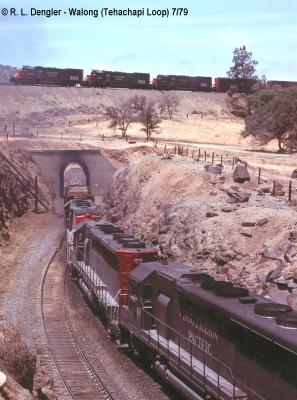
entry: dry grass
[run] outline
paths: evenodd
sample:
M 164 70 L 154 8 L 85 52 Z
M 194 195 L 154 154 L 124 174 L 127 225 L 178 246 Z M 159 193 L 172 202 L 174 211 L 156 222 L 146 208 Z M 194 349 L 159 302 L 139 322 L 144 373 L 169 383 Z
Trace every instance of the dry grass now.
M 22 386 L 30 390 L 33 388 L 33 379 L 36 368 L 36 358 L 30 351 L 22 339 L 20 330 L 17 325 L 15 326 L 2 320 L 0 323 L 0 361 L 4 366 L 15 378 Z

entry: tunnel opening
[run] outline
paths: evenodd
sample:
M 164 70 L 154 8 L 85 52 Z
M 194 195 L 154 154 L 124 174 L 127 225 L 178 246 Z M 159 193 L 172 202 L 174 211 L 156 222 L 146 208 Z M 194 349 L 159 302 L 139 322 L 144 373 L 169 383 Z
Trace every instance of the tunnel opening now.
M 65 188 L 71 186 L 85 186 L 90 187 L 89 177 L 89 173 L 87 167 L 83 163 L 77 162 L 71 162 L 66 164 L 61 168 L 60 177 L 60 196 L 63 197 L 64 195 Z

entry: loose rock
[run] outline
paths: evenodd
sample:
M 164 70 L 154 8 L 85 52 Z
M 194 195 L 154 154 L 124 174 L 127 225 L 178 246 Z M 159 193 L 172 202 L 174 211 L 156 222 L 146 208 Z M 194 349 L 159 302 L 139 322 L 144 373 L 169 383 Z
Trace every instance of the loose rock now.
M 252 229 L 249 227 L 241 227 L 239 231 L 241 235 L 242 234 L 244 236 L 248 237 L 252 237 Z
M 267 222 L 268 224 L 268 219 L 266 216 L 265 218 L 259 219 L 256 223 L 257 226 L 262 226 L 266 224 Z
M 218 214 L 214 212 L 210 212 L 212 211 L 206 213 L 206 215 L 207 218 L 210 218 L 218 216 Z
M 217 165 L 210 165 L 208 164 L 204 167 L 206 171 L 207 172 L 220 175 L 222 172 L 222 167 L 221 167 Z
M 246 166 L 242 164 L 238 164 L 240 165 L 236 165 L 233 175 L 233 180 L 238 183 L 243 183 L 246 181 L 250 181 L 250 176 L 249 174 Z

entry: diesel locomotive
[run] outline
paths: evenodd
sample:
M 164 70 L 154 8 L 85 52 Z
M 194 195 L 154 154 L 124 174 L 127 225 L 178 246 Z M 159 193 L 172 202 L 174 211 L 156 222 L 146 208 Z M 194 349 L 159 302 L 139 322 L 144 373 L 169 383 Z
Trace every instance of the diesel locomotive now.
M 10 83 L 16 85 L 47 85 L 68 86 L 72 86 L 81 85 L 83 81 L 83 69 L 76 69 L 68 68 L 64 69 L 60 68 L 38 67 L 23 66 L 23 68 L 17 71 L 14 77 L 10 77 Z
M 214 279 L 209 275 L 178 262 L 159 263 L 157 250 L 149 247 L 145 243 L 112 223 L 101 220 L 99 211 L 91 199 L 72 199 L 65 206 L 65 220 L 67 240 L 67 262 L 71 276 L 77 281 L 87 298 L 103 315 L 109 332 L 119 345 L 129 347 L 153 367 L 156 372 L 184 398 L 192 400 L 212 399 L 221 400 L 297 400 L 297 314 L 289 306 L 272 302 L 268 299 L 251 293 L 245 288 L 234 286 L 229 282 Z

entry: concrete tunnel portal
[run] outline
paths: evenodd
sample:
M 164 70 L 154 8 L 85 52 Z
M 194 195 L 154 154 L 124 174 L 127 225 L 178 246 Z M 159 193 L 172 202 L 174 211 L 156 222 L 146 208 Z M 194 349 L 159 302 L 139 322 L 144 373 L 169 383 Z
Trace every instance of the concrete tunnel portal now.
M 103 195 L 110 185 L 115 168 L 108 159 L 104 156 L 100 150 L 32 150 L 30 153 L 33 160 L 39 168 L 47 184 L 52 195 L 56 198 L 63 198 L 64 194 L 64 188 L 65 172 L 68 166 L 72 164 L 78 165 L 82 170 L 85 176 L 87 184 L 90 188 L 92 195 L 97 196 Z

